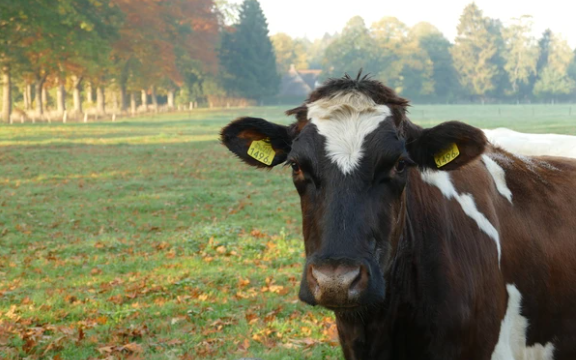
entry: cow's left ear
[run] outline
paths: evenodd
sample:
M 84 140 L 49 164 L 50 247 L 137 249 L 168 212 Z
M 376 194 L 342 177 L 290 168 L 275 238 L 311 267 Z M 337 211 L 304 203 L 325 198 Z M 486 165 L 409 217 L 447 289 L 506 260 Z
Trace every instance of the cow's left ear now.
M 220 140 L 228 149 L 249 165 L 270 168 L 286 161 L 288 153 L 290 152 L 292 142 L 291 127 L 275 124 L 259 118 L 243 117 L 232 122 L 221 130 L 221 135 Z
M 421 167 L 439 170 L 455 170 L 477 158 L 483 153 L 487 144 L 487 140 L 484 133 L 479 129 L 458 121 L 451 121 L 443 123 L 431 128 L 423 129 L 419 127 L 413 127 L 407 131 L 407 137 L 406 146 L 411 158 Z

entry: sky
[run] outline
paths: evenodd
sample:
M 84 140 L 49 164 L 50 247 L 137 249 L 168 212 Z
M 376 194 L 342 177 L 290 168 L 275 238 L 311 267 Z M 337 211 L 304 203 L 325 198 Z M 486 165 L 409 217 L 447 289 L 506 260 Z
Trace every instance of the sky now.
M 410 26 L 422 21 L 430 22 L 438 28 L 452 43 L 456 35 L 456 27 L 463 9 L 472 0 L 398 0 L 392 1 L 376 0 L 259 0 L 259 1 L 268 20 L 270 35 L 283 31 L 293 37 L 306 37 L 313 39 L 322 37 L 326 32 L 330 33 L 339 32 L 351 17 L 358 15 L 363 18 L 368 26 L 385 16 L 393 16 Z M 502 20 L 505 24 L 512 18 L 524 15 L 532 15 L 534 24 L 534 36 L 538 37 L 548 26 L 554 32 L 562 35 L 569 43 L 572 48 L 576 48 L 576 0 L 475 0 L 476 4 L 483 10 L 484 15 Z M 243 0 L 230 0 L 231 3 L 241 3 Z

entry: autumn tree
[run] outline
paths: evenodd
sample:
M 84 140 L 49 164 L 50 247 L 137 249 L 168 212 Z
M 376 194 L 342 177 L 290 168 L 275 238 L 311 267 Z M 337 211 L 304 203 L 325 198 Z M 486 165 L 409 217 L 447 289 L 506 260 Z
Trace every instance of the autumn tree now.
M 228 31 L 223 31 L 219 57 L 221 66 L 224 73 L 223 80 L 226 89 L 232 95 L 259 100 L 267 96 L 274 95 L 278 92 L 280 80 L 276 67 L 276 58 L 273 46 L 268 34 L 268 27 L 266 19 L 257 0 L 246 0 L 242 3 L 239 13 L 239 22 Z
M 538 49 L 536 45 L 535 40 L 530 34 L 532 29 L 532 21 L 530 16 L 521 16 L 523 17 L 513 19 L 512 24 L 503 31 L 506 50 L 504 54 L 505 60 L 504 68 L 508 75 L 511 87 L 511 93 L 514 95 L 519 95 L 521 84 L 528 84 L 531 75 L 536 72 L 536 65 L 538 58 Z
M 305 42 L 297 39 L 293 39 L 288 35 L 284 33 L 279 33 L 272 36 L 271 37 L 275 52 L 278 72 L 282 74 L 286 73 L 292 64 L 298 69 L 305 69 L 308 67 L 307 60 L 306 46 Z
M 22 60 L 24 52 L 24 48 L 22 41 L 25 37 L 30 35 L 31 30 L 28 23 L 26 25 L 26 20 L 30 15 L 29 11 L 32 10 L 23 2 L 15 2 L 5 1 L 0 3 L 0 66 L 2 85 L 2 101 L 3 105 L 2 110 L 2 117 L 5 121 L 9 121 L 12 108 L 12 66 Z
M 433 65 L 427 53 L 420 46 L 419 41 L 422 34 L 431 29 L 425 24 L 420 24 L 413 29 L 410 28 L 395 17 L 385 17 L 371 25 L 371 34 L 377 44 L 379 52 L 377 62 L 380 70 L 377 76 L 403 95 L 415 99 L 420 99 L 430 96 L 435 88 L 432 78 Z
M 408 55 L 407 46 L 407 39 L 410 28 L 395 17 L 385 17 L 372 24 L 370 29 L 370 33 L 375 42 L 377 51 L 375 56 L 377 65 L 379 69 L 378 73 L 378 78 L 382 80 L 389 86 L 393 88 L 398 92 L 403 92 L 404 85 L 402 72 L 404 68 L 406 57 Z
M 127 109 L 129 91 L 131 107 L 136 107 L 136 91 L 140 91 L 143 106 L 147 108 L 149 96 L 153 107 L 157 108 L 157 94 L 159 85 L 166 92 L 169 106 L 173 108 L 176 89 L 183 85 L 187 72 L 193 71 L 192 67 L 198 67 L 204 70 L 215 70 L 215 49 L 218 33 L 218 15 L 214 10 L 214 2 L 210 0 L 174 0 L 169 2 L 158 0 L 114 0 L 125 15 L 125 20 L 119 31 L 121 36 L 113 45 L 112 57 L 113 61 L 112 73 L 117 82 L 120 98 L 120 107 L 122 111 Z
M 423 26 L 412 30 L 414 34 L 418 39 L 420 47 L 426 52 L 428 57 L 432 63 L 432 73 L 431 78 L 434 86 L 433 95 L 434 99 L 447 101 L 452 100 L 459 96 L 460 92 L 461 86 L 458 80 L 458 75 L 456 71 L 450 51 L 452 45 L 441 32 L 434 28 L 429 28 L 425 30 Z
M 539 54 L 536 66 L 536 74 L 540 73 L 548 64 L 548 60 L 550 52 L 550 48 L 552 40 L 553 34 L 550 29 L 546 29 L 543 33 L 541 37 L 538 41 L 538 52 Z
M 311 41 L 307 44 L 303 44 L 306 49 L 306 56 L 308 68 L 313 69 L 322 69 L 324 60 L 324 55 L 327 48 L 338 36 L 325 33 L 321 38 Z
M 214 0 L 215 5 L 218 10 L 218 14 L 220 17 L 220 21 L 222 25 L 226 26 L 230 26 L 238 22 L 239 18 L 240 4 L 232 3 L 228 0 Z
M 537 49 L 538 55 L 536 64 L 536 68 L 534 73 L 530 75 L 529 80 L 527 85 L 520 84 L 520 88 L 522 93 L 528 96 L 534 97 L 534 87 L 539 78 L 539 76 L 548 63 L 548 58 L 550 50 L 550 44 L 552 37 L 553 32 L 549 29 L 546 29 L 538 40 L 537 43 Z
M 58 24 L 50 27 L 49 20 L 55 14 L 54 1 L 50 3 L 38 0 L 23 0 L 21 1 L 6 1 L 0 2 L 0 69 L 2 73 L 3 93 L 3 119 L 8 122 L 12 106 L 12 88 L 13 82 L 12 75 L 15 70 L 21 73 L 26 72 L 30 73 L 33 66 L 40 61 L 45 62 L 51 61 L 53 53 L 45 53 L 43 57 L 38 59 L 31 58 L 31 52 L 43 48 L 38 46 L 38 40 L 47 38 L 47 33 L 53 37 L 54 27 L 58 28 Z
M 504 37 L 504 31 L 505 27 L 500 19 L 487 18 L 488 24 L 488 30 L 491 36 L 491 38 L 496 47 L 496 51 L 489 62 L 495 66 L 496 72 L 492 80 L 494 86 L 491 90 L 487 92 L 487 95 L 493 98 L 500 99 L 505 99 L 510 93 L 510 82 L 505 67 L 506 62 L 505 57 L 506 47 Z
M 359 16 L 355 16 L 348 21 L 340 36 L 330 43 L 325 52 L 324 56 L 322 78 L 335 77 L 340 77 L 345 73 L 356 74 L 361 68 L 366 73 L 378 74 L 379 69 L 377 62 L 378 51 L 375 40 L 371 37 L 363 19 Z
M 490 30 L 490 26 L 489 19 L 485 18 L 482 12 L 475 3 L 470 3 L 464 10 L 457 28 L 457 35 L 454 45 L 451 50 L 455 67 L 458 72 L 460 81 L 465 90 L 470 94 L 474 96 L 479 96 L 483 103 L 486 95 L 490 90 L 495 89 L 494 80 L 498 72 L 498 66 L 492 61 L 498 50 L 496 42 Z
M 552 101 L 562 95 L 570 94 L 575 85 L 574 81 L 570 78 L 568 70 L 574 58 L 574 54 L 568 44 L 566 40 L 557 35 L 552 34 L 549 45 L 549 50 L 547 62 L 539 76 L 534 88 L 534 93 L 537 97 L 551 99 Z

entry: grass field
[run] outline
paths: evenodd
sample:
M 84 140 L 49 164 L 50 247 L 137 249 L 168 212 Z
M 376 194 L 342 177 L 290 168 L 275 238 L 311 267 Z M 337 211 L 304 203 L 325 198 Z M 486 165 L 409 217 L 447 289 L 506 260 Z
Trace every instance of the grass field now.
M 289 169 L 282 167 L 269 171 L 255 171 L 241 164 L 215 141 L 219 129 L 236 116 L 256 116 L 287 123 L 291 121 L 282 115 L 283 108 L 270 107 L 205 111 L 104 123 L 0 125 L 0 359 L 90 359 L 103 358 L 160 359 L 235 359 L 252 356 L 264 359 L 337 359 L 341 357 L 331 313 L 306 306 L 297 300 L 298 284 L 303 260 L 298 197 L 290 182 Z M 522 131 L 576 134 L 576 105 L 573 112 L 569 105 L 553 106 L 413 106 L 410 118 L 427 127 L 443 120 L 460 119 L 481 127 L 503 126 Z

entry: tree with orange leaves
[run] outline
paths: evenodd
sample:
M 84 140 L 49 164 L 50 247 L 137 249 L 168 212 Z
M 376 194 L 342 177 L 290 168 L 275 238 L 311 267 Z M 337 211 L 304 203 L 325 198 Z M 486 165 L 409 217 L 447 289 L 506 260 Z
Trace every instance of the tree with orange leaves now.
M 42 115 L 44 108 L 41 94 L 46 80 L 50 75 L 59 85 L 59 110 L 64 111 L 64 83 L 67 72 L 92 64 L 99 63 L 100 55 L 106 53 L 106 45 L 114 36 L 114 19 L 119 14 L 107 0 L 20 0 L 15 2 L 2 2 L 0 9 L 0 25 L 4 29 L 3 36 L 0 40 L 0 60 L 3 64 L 5 76 L 10 79 L 10 69 L 16 69 L 28 79 L 35 82 L 36 105 L 37 113 Z M 9 118 L 11 105 L 10 90 L 10 80 L 6 92 L 4 118 Z
M 175 89 L 182 84 L 191 64 L 196 64 L 206 71 L 215 71 L 215 49 L 218 33 L 218 17 L 212 0 L 174 0 L 170 1 L 158 0 L 114 0 L 115 4 L 125 13 L 125 21 L 120 30 L 120 39 L 113 44 L 114 71 L 118 79 L 121 97 L 120 101 L 122 109 L 126 109 L 128 88 L 131 92 L 133 98 L 135 89 L 141 89 L 143 93 L 143 105 L 146 105 L 146 92 L 149 88 L 152 93 L 152 101 L 155 106 L 157 85 L 164 84 L 168 93 L 169 102 L 173 102 Z

